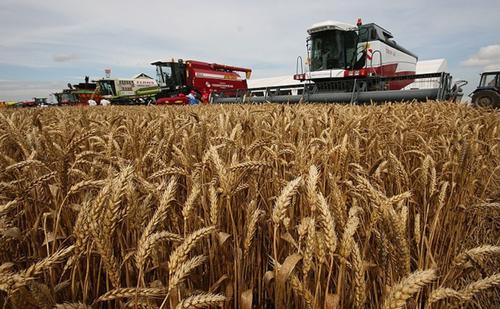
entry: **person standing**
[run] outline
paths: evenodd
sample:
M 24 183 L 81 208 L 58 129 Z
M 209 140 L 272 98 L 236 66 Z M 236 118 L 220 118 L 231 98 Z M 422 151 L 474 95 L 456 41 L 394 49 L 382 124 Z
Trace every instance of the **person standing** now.
M 193 90 L 191 90 L 189 94 L 187 96 L 189 105 L 195 105 L 199 104 L 199 101 L 197 97 L 196 96 L 196 92 Z

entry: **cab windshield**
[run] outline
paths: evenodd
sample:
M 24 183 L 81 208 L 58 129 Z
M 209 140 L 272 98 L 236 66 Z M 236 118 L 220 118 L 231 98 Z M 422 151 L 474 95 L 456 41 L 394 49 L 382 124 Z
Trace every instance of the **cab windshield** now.
M 55 95 L 58 103 L 65 104 L 74 103 L 78 101 L 75 95 L 71 93 L 57 93 Z
M 99 93 L 102 95 L 110 95 L 114 96 L 116 91 L 115 87 L 114 82 L 113 80 L 100 80 L 99 82 L 98 80 Z
M 172 88 L 179 87 L 185 84 L 185 79 L 184 64 L 178 63 L 162 63 L 160 64 L 156 64 L 157 79 L 160 87 L 165 88 Z
M 311 71 L 316 71 L 336 69 L 348 69 L 353 66 L 357 59 L 356 50 L 357 52 L 358 37 L 355 31 L 328 30 L 312 34 L 310 39 L 311 65 Z

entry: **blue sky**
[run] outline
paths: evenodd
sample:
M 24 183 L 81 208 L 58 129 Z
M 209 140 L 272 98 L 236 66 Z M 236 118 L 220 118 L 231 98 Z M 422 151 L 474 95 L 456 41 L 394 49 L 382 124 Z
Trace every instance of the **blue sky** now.
M 23 100 L 61 90 L 68 82 L 77 83 L 86 75 L 96 78 L 103 77 L 105 68 L 111 68 L 115 77 L 130 77 L 141 72 L 154 75 L 154 68 L 149 64 L 155 60 L 174 58 L 193 59 L 249 67 L 254 70 L 253 78 L 294 74 L 296 56 L 305 54 L 306 29 L 314 23 L 330 19 L 354 23 L 359 16 L 366 22 L 374 22 L 391 31 L 399 43 L 418 55 L 420 59 L 447 58 L 450 72 L 457 79 L 466 79 L 473 85 L 466 89 L 470 92 L 478 80 L 478 74 L 485 69 L 500 69 L 500 0 L 461 1 L 396 0 L 362 1 L 260 1 L 177 1 L 155 0 L 132 1 L 18 0 L 0 0 L 0 100 Z

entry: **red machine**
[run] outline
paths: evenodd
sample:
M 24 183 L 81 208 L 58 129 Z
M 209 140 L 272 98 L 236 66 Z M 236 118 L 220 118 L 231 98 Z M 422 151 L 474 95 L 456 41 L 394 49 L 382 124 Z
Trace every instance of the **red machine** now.
M 157 95 L 157 104 L 188 104 L 189 100 L 188 94 L 192 94 L 203 103 L 208 103 L 212 94 L 222 94 L 226 96 L 235 96 L 246 92 L 248 88 L 247 81 L 250 77 L 251 73 L 251 69 L 190 60 L 184 61 L 182 60 L 174 61 L 173 58 L 171 62 L 158 61 L 151 64 L 156 66 L 158 83 L 160 87 L 160 91 Z M 236 72 L 246 73 L 244 78 Z
M 54 93 L 59 104 L 62 105 L 88 105 L 88 100 L 93 100 L 99 102 L 102 98 L 96 91 L 96 83 L 91 83 L 86 80 L 85 83 L 80 83 L 72 85 L 71 83 L 68 83 L 68 88 L 59 93 Z

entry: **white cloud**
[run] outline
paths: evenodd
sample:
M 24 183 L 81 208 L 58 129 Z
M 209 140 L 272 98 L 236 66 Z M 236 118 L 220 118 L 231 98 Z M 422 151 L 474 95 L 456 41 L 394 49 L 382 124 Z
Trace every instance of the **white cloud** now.
M 491 70 L 500 69 L 500 45 L 488 45 L 490 46 L 481 47 L 478 52 L 466 60 L 461 63 L 465 66 L 476 67 L 481 67 L 484 71 Z
M 71 61 L 80 59 L 80 57 L 78 54 L 70 53 L 68 54 L 59 54 L 53 55 L 53 60 L 56 62 L 69 62 Z

